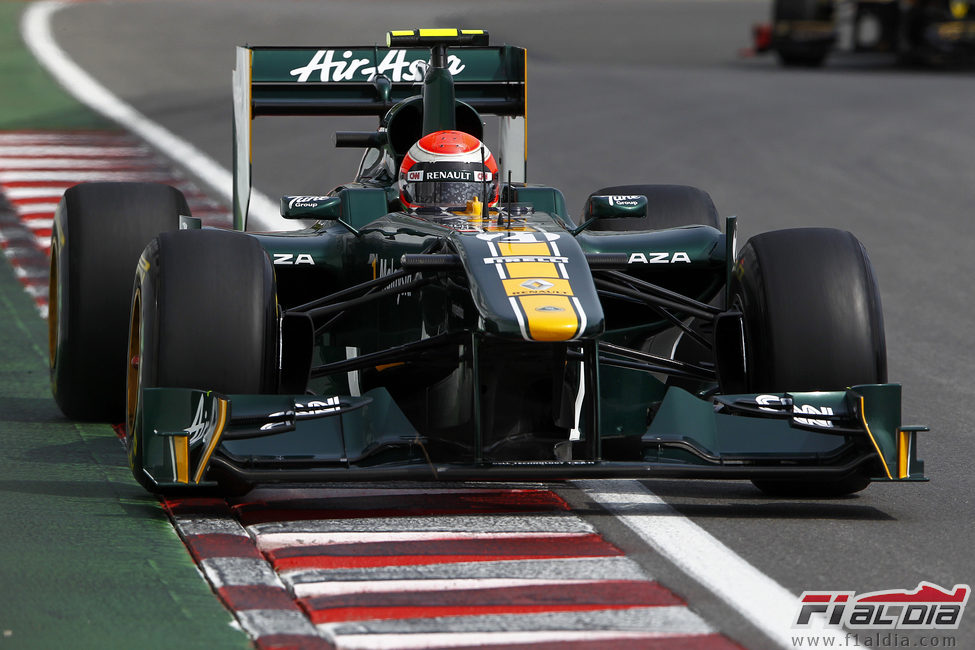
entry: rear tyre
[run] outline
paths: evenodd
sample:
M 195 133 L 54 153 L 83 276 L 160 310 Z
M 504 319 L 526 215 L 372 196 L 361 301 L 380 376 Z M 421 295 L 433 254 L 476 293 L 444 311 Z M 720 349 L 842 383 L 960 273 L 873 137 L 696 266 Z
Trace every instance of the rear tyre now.
M 192 230 L 161 234 L 146 247 L 132 293 L 129 358 L 135 360 L 128 367 L 126 417 L 130 463 L 136 479 L 151 491 L 171 493 L 187 492 L 186 488 L 156 488 L 151 482 L 142 467 L 141 388 L 174 387 L 208 390 L 228 394 L 264 394 L 277 392 L 277 348 L 278 316 L 273 268 L 258 240 L 240 233 L 214 230 Z M 221 478 L 221 488 L 224 493 L 244 493 L 251 487 L 231 477 Z
M 862 244 L 849 232 L 816 228 L 773 231 L 750 238 L 739 255 L 732 281 L 733 304 L 743 312 L 746 354 L 746 390 L 751 393 L 820 390 L 842 390 L 855 384 L 886 383 L 887 373 L 885 336 L 880 296 L 873 270 Z M 870 482 L 867 474 L 859 473 L 832 482 L 756 480 L 755 485 L 765 492 L 779 496 L 838 496 L 862 490 Z
M 66 191 L 55 213 L 50 262 L 49 334 L 50 376 L 53 395 L 63 414 L 71 419 L 121 422 L 124 416 L 125 353 L 132 279 L 139 256 L 147 243 L 159 233 L 179 229 L 179 215 L 191 215 L 182 192 L 168 186 L 145 183 L 88 183 L 74 186 Z
M 772 42 L 782 66 L 790 67 L 818 67 L 822 66 L 832 47 L 832 39 L 807 42 L 792 40 L 791 33 Z M 774 32 L 781 23 L 806 22 L 814 22 L 833 23 L 832 2 L 824 2 L 820 0 L 774 0 L 772 18 Z
M 708 193 L 695 187 L 680 185 L 623 185 L 602 188 L 591 195 L 642 195 L 647 197 L 647 213 L 646 217 L 607 219 L 597 219 L 586 229 L 596 231 L 624 231 L 651 230 L 698 225 L 705 225 L 720 229 L 718 215 L 713 202 Z
M 780 47 L 777 51 L 778 58 L 782 66 L 793 68 L 815 68 L 822 67 L 828 54 L 828 48 L 822 47 L 808 49 L 800 48 Z

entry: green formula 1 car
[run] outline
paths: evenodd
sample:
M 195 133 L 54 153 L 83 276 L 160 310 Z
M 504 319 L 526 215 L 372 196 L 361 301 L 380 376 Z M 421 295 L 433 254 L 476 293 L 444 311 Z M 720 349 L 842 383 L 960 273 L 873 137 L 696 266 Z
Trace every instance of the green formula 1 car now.
M 848 232 L 826 229 L 777 230 L 753 237 L 736 253 L 734 217 L 721 224 L 708 194 L 687 185 L 635 185 L 604 188 L 591 194 L 581 215 L 571 218 L 559 189 L 525 182 L 525 50 L 491 45 L 480 30 L 412 30 L 389 33 L 388 47 L 239 48 L 235 82 L 235 231 L 199 227 L 178 191 L 158 184 L 86 183 L 67 190 L 57 212 L 51 261 L 50 341 L 52 389 L 67 417 L 124 422 L 131 469 L 142 486 L 157 492 L 239 491 L 257 483 L 377 480 L 553 480 L 581 477 L 749 479 L 768 493 L 831 496 L 857 491 L 872 481 L 924 481 L 915 446 L 916 427 L 901 426 L 899 385 L 887 383 L 883 319 L 876 279 L 862 245 Z M 247 233 L 251 119 L 264 115 L 375 115 L 381 120 L 376 131 L 337 133 L 336 143 L 366 149 L 356 179 L 322 196 L 283 197 L 282 216 L 314 222 L 302 231 Z M 482 146 L 484 114 L 500 118 L 497 160 Z M 464 153 L 444 162 L 430 138 Z

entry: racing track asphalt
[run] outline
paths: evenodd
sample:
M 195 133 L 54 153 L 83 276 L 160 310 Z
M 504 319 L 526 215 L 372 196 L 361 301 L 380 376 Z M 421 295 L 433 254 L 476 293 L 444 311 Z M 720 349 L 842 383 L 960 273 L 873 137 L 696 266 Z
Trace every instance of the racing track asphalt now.
M 783 70 L 770 59 L 740 59 L 736 51 L 747 44 L 750 23 L 767 17 L 767 3 L 752 0 L 610 1 L 596 6 L 580 1 L 537 0 L 528 5 L 512 2 L 246 2 L 195 2 L 82 3 L 59 12 L 54 21 L 56 41 L 81 65 L 120 97 L 229 167 L 230 158 L 229 77 L 235 44 L 353 44 L 379 41 L 387 28 L 414 25 L 487 27 L 494 39 L 529 48 L 529 180 L 562 187 L 571 209 L 580 207 L 587 191 L 607 184 L 651 182 L 694 184 L 709 191 L 722 214 L 739 214 L 742 237 L 773 228 L 817 225 L 850 229 L 865 243 L 878 273 L 884 300 L 891 379 L 904 384 L 904 421 L 932 427 L 919 443 L 932 483 L 921 485 L 874 485 L 860 495 L 832 502 L 765 499 L 747 483 L 647 481 L 655 493 L 790 591 L 912 589 L 923 579 L 946 587 L 975 581 L 971 551 L 973 499 L 972 450 L 969 410 L 973 404 L 970 289 L 975 136 L 969 126 L 975 91 L 970 71 L 896 69 L 888 61 L 837 56 L 824 70 Z M 344 127 L 296 119 L 256 124 L 255 183 L 269 195 L 316 193 L 347 177 L 356 157 L 330 148 L 331 130 Z M 593 515 L 607 537 L 647 563 L 660 562 L 612 517 Z M 732 612 L 687 578 L 681 583 L 690 600 L 717 612 L 727 627 L 739 624 Z M 954 637 L 958 647 L 975 647 L 975 618 L 970 614 Z

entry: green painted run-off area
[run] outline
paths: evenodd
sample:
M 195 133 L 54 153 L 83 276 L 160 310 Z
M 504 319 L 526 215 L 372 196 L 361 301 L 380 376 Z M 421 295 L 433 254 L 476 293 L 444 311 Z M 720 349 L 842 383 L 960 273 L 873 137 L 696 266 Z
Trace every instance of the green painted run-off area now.
M 202 578 L 157 501 L 138 487 L 127 470 L 123 448 L 109 426 L 68 422 L 51 399 L 48 383 L 46 326 L 5 260 L 0 262 L 0 648 L 237 648 L 251 645 Z M 106 123 L 70 99 L 33 60 L 19 39 L 18 24 L 24 2 L 0 2 L 0 129 L 105 128 Z

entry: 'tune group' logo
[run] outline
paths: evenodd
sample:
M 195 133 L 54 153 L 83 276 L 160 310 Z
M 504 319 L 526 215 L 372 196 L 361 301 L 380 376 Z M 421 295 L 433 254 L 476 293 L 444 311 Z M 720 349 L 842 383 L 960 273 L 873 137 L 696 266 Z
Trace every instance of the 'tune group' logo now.
M 921 581 L 915 590 L 887 590 L 858 594 L 847 591 L 804 591 L 800 597 L 798 612 L 793 624 L 794 628 L 811 628 L 814 622 L 827 627 L 844 627 L 854 630 L 879 629 L 958 629 L 971 590 L 969 585 L 955 585 L 950 591 L 932 583 Z

